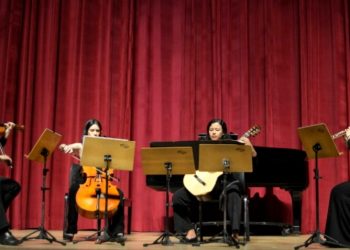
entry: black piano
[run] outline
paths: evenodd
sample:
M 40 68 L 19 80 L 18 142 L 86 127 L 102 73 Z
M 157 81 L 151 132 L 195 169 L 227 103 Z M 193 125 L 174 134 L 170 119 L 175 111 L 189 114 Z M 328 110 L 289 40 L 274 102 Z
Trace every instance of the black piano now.
M 290 193 L 292 201 L 293 218 L 292 233 L 300 233 L 301 219 L 301 194 L 303 190 L 305 190 L 309 183 L 308 168 L 308 163 L 305 151 L 295 149 L 266 147 L 255 146 L 258 156 L 253 159 L 253 172 L 245 174 L 245 182 L 246 187 L 279 187 L 286 190 Z M 208 142 L 195 141 L 176 141 L 172 142 L 153 142 L 149 145 L 152 147 L 179 147 L 192 145 L 194 153 L 195 166 L 198 166 L 198 144 Z M 166 176 L 148 175 L 146 178 L 146 185 L 154 189 L 165 191 L 166 189 Z M 179 175 L 173 175 L 170 180 L 170 191 L 173 192 L 183 186 L 183 176 Z M 267 222 L 261 222 L 263 224 L 268 224 Z M 255 212 L 252 210 L 251 215 Z

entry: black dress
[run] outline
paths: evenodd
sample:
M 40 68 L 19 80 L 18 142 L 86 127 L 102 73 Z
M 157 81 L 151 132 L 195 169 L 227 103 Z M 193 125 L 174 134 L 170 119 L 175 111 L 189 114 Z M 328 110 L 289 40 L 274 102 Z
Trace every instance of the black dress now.
M 194 229 L 193 221 L 193 215 L 198 207 L 199 203 L 198 199 L 184 187 L 182 187 L 175 192 L 172 198 L 172 203 L 174 215 L 174 227 L 177 234 L 184 234 L 191 229 Z M 231 173 L 227 175 L 226 193 L 227 192 L 227 205 L 226 209 L 228 218 L 231 224 L 231 233 L 239 233 L 242 204 L 242 195 L 245 191 L 245 184 L 244 173 Z M 211 198 L 220 200 L 219 205 L 221 210 L 223 210 L 223 201 L 222 197 L 223 191 L 223 175 L 218 178 L 218 179 L 214 188 L 209 194 Z M 238 139 L 236 138 L 232 138 L 231 135 L 224 134 L 221 139 L 226 140 Z M 208 135 L 200 138 L 201 141 L 210 140 Z
M 175 231 L 179 234 L 186 234 L 187 230 L 194 229 L 191 218 L 193 213 L 198 206 L 199 202 L 196 197 L 192 194 L 184 187 L 182 187 L 175 192 L 173 196 L 172 202 L 174 214 L 174 223 Z M 229 174 L 228 178 L 228 182 L 227 186 L 231 186 L 227 190 L 227 215 L 230 220 L 231 224 L 231 230 L 233 234 L 239 231 L 240 220 L 241 214 L 241 207 L 242 183 L 240 182 L 241 174 Z M 209 195 L 215 199 L 219 199 L 223 189 L 222 182 L 222 175 L 218 179 L 213 191 Z M 240 181 L 237 184 L 236 181 Z
M 332 189 L 330 197 L 328 212 L 327 217 L 326 228 L 325 232 L 327 240 L 327 245 L 334 246 L 346 247 L 350 247 L 350 182 L 344 182 L 337 185 Z

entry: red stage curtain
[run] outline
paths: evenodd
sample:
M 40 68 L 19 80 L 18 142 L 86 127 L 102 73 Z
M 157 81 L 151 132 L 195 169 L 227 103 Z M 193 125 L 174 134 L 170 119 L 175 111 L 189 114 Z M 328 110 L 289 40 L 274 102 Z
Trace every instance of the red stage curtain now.
M 14 228 L 36 227 L 40 224 L 41 178 L 42 166 L 23 157 L 32 147 L 44 128 L 49 128 L 63 135 L 63 143 L 69 143 L 81 140 L 82 128 L 86 120 L 93 117 L 102 121 L 104 135 L 135 140 L 136 148 L 134 171 L 130 173 L 117 173 L 121 180 L 120 186 L 133 201 L 132 231 L 163 231 L 165 194 L 146 187 L 140 159 L 140 150 L 152 141 L 183 140 L 195 140 L 197 134 L 205 131 L 207 121 L 214 117 L 226 119 L 230 131 L 240 134 L 256 123 L 262 126 L 262 133 L 252 140 L 255 145 L 302 149 L 296 130 L 299 126 L 325 122 L 334 133 L 349 126 L 349 43 L 349 5 L 347 0 L 283 0 L 216 0 L 102 0 L 84 1 L 54 0 L 50 1 L 30 0 L 1 0 L 0 5 L 0 116 L 3 121 L 12 120 L 26 126 L 24 133 L 14 132 L 4 150 L 15 160 L 15 169 L 11 172 L 3 167 L 0 174 L 14 177 L 23 185 L 21 195 L 15 200 L 9 215 Z M 46 210 L 46 226 L 51 229 L 61 229 L 63 222 L 63 198 L 68 186 L 69 169 L 73 159 L 57 150 L 49 160 L 48 186 Z M 322 159 L 319 163 L 321 176 L 320 199 L 321 231 L 324 227 L 330 190 L 335 184 L 349 179 L 349 155 L 341 139 L 336 141 L 343 154 L 340 158 Z M 315 230 L 315 191 L 313 177 L 314 160 L 309 162 L 309 186 L 303 194 L 302 232 L 307 233 Z M 283 208 L 279 214 L 285 222 L 292 222 L 291 202 L 288 192 L 275 187 L 273 191 Z M 80 228 L 91 228 L 95 223 L 80 218 Z M 265 189 L 251 188 L 251 195 L 265 195 Z

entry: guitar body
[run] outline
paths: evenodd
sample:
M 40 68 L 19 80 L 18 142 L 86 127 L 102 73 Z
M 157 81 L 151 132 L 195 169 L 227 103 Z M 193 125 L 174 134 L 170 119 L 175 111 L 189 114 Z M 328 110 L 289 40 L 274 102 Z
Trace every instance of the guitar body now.
M 220 176 L 224 173 L 222 172 L 212 172 L 198 171 L 197 169 L 196 174 L 187 174 L 184 176 L 183 183 L 185 187 L 189 192 L 195 196 L 204 196 L 212 191 L 214 187 L 219 176 Z M 260 129 L 261 129 L 259 125 L 254 125 L 254 126 L 244 133 L 243 137 L 249 138 L 250 136 L 254 136 L 260 133 Z
M 211 192 L 213 189 L 219 176 L 220 176 L 224 173 L 222 172 L 214 172 L 196 171 L 196 174 L 187 174 L 184 176 L 183 183 L 186 189 L 190 192 L 195 196 L 200 196 L 205 195 Z

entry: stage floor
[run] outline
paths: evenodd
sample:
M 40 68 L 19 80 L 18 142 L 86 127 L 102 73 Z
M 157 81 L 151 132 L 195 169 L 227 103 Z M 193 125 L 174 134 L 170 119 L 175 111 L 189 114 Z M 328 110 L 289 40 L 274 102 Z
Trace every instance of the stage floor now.
M 139 233 L 135 232 L 128 235 L 124 246 L 113 242 L 107 242 L 100 245 L 95 244 L 94 241 L 82 241 L 75 244 L 71 243 L 68 243 L 64 246 L 56 242 L 50 243 L 46 240 L 42 239 L 36 239 L 25 241 L 21 245 L 13 247 L 9 246 L 0 246 L 0 249 L 75 249 L 79 250 L 90 249 L 123 249 L 128 250 L 151 249 L 179 250 L 196 248 L 207 249 L 221 249 L 232 248 L 237 249 L 233 246 L 228 246 L 227 244 L 219 243 L 213 243 L 197 246 L 178 244 L 179 240 L 174 237 L 170 237 L 170 240 L 176 244 L 170 245 L 165 245 L 158 244 L 145 247 L 142 245 L 145 243 L 152 243 L 163 233 Z M 249 242 L 245 246 L 241 245 L 239 249 L 248 250 L 267 250 L 271 249 L 278 250 L 293 250 L 295 246 L 302 245 L 311 235 L 290 235 L 288 236 L 252 236 Z M 13 235 L 20 238 L 34 231 L 32 230 L 12 230 Z M 86 236 L 93 234 L 93 231 L 81 231 L 75 236 L 75 240 L 84 240 Z M 302 247 L 299 249 L 340 249 L 338 248 L 328 248 L 316 243 L 313 243 L 306 248 Z M 49 231 L 57 240 L 62 241 L 62 231 Z M 39 234 L 38 233 L 31 235 L 35 237 Z

